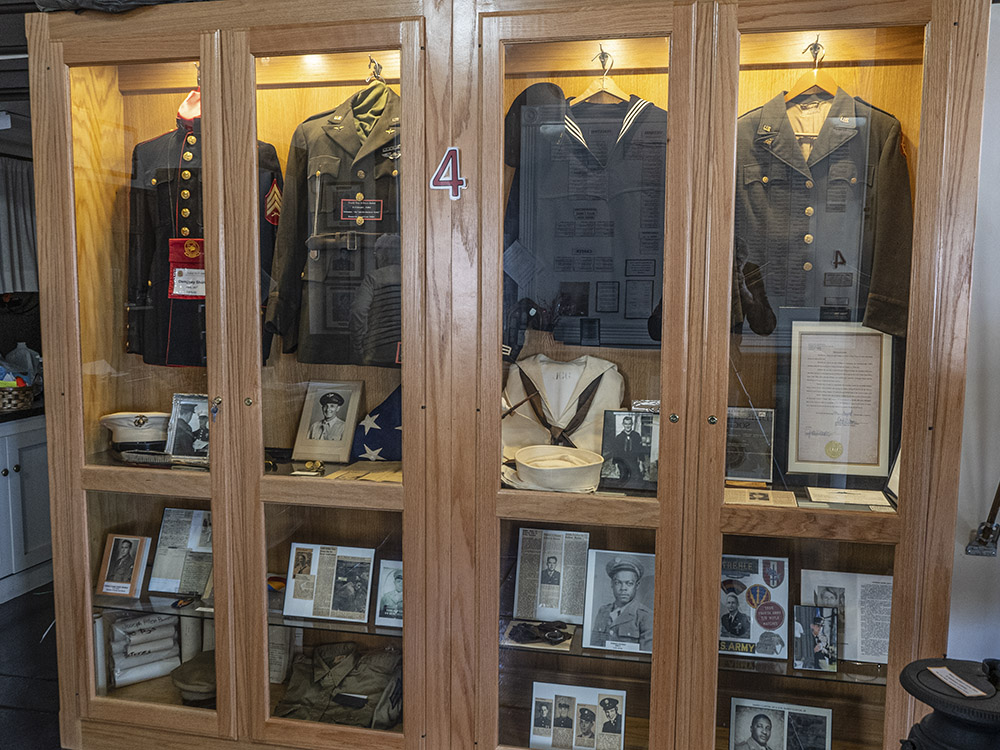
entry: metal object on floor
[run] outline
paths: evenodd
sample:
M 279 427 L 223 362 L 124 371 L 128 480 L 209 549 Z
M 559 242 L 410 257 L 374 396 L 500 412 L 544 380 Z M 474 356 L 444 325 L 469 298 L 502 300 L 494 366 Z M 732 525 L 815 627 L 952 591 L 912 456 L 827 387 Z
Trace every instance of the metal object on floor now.
M 900 683 L 905 690 L 934 710 L 912 728 L 907 739 L 902 741 L 902 750 L 997 750 L 1000 746 L 1000 660 L 988 659 L 982 663 L 947 659 L 926 659 L 911 663 L 900 674 Z

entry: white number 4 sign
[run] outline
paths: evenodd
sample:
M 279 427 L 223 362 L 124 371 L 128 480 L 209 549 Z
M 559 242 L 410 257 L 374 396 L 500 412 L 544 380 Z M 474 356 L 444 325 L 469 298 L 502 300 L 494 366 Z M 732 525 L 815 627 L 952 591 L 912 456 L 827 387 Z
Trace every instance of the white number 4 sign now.
M 449 147 L 443 157 L 430 181 L 431 189 L 449 190 L 449 196 L 451 200 L 458 200 L 461 196 L 461 190 L 467 188 L 467 180 L 461 176 L 460 170 L 459 151 L 457 147 Z

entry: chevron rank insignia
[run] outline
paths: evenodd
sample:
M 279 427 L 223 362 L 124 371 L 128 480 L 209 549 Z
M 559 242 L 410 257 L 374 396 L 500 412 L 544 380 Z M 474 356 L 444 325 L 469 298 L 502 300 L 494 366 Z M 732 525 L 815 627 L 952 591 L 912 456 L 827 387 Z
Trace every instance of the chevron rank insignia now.
M 281 211 L 282 195 L 276 179 L 272 181 L 272 185 L 265 198 L 265 218 L 270 224 L 277 226 Z

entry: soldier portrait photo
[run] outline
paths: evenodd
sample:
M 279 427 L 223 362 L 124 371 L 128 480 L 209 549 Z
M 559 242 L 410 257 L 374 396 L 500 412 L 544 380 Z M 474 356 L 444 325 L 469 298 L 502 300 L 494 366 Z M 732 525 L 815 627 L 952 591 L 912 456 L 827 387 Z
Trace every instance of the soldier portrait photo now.
M 720 618 L 720 636 L 731 638 L 746 639 L 750 638 L 751 630 L 750 617 L 742 609 L 741 595 L 731 591 L 723 591 L 722 600 L 722 610 Z
M 540 574 L 540 583 L 543 585 L 559 585 L 561 577 L 558 568 L 558 557 L 551 555 L 546 557 L 546 565 Z
M 552 701 L 548 700 L 536 700 L 535 704 L 533 724 L 534 733 L 548 736 L 551 734 L 552 720 Z
M 210 416 L 207 396 L 196 394 L 174 394 L 171 415 L 168 426 L 166 452 L 174 456 L 191 457 L 207 457 L 209 449 L 209 426 Z
M 308 436 L 310 440 L 339 440 L 343 438 L 346 424 L 339 414 L 345 402 L 343 396 L 334 390 L 322 395 L 319 400 L 320 415 L 310 426 Z
M 584 624 L 584 647 L 652 653 L 653 628 L 654 555 L 648 554 L 594 550 L 589 551 L 587 595 Z
M 387 567 L 387 563 L 394 565 L 402 564 L 389 561 L 382 561 L 382 568 L 380 574 L 379 594 L 376 624 L 401 625 L 403 613 L 403 573 L 401 567 Z
M 658 433 L 658 415 L 649 413 L 621 411 L 605 411 L 601 453 L 604 459 L 601 471 L 601 487 L 655 490 L 657 477 Z
M 346 381 L 337 383 L 310 382 L 304 399 L 293 451 L 293 461 L 317 460 L 322 461 L 345 462 L 349 460 L 361 399 L 362 381 Z
M 575 744 L 580 747 L 594 748 L 595 744 L 595 725 L 597 713 L 596 714 L 597 706 L 578 706 L 577 728 L 575 740 Z
M 759 707 L 752 705 L 734 705 L 730 736 L 731 750 L 785 750 L 784 725 L 785 716 L 783 711 Z
M 121 537 L 115 537 L 105 579 L 110 582 L 121 583 L 127 583 L 131 582 L 136 559 L 136 555 L 138 544 L 138 539 Z
M 603 698 L 599 701 L 599 705 L 603 712 L 605 719 L 601 727 L 601 733 L 608 734 L 621 734 L 623 730 L 623 716 L 621 712 L 619 698 L 608 696 Z

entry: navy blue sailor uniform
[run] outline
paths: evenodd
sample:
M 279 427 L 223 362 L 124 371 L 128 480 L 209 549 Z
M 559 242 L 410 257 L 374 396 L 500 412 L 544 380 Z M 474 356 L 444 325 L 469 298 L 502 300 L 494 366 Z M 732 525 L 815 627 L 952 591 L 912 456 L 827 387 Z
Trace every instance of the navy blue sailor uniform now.
M 287 163 L 284 202 L 275 251 L 274 279 L 267 309 L 267 329 L 282 336 L 283 352 L 294 352 L 300 362 L 399 366 L 401 277 L 399 259 L 377 261 L 376 244 L 384 235 L 398 235 L 400 228 L 399 190 L 401 109 L 399 96 L 381 82 L 374 82 L 332 110 L 314 115 L 298 126 L 293 135 Z M 398 243 L 398 237 L 382 240 L 379 249 Z M 377 332 L 370 328 L 377 318 Z
M 898 119 L 838 89 L 815 138 L 808 138 L 807 156 L 790 118 L 783 91 L 766 104 L 741 116 L 738 122 L 734 285 L 744 293 L 734 291 L 733 321 L 737 331 L 745 317 L 756 334 L 769 335 L 777 323 L 774 316 L 756 314 L 763 324 L 756 326 L 749 310 L 762 296 L 747 292 L 747 266 L 760 277 L 771 312 L 786 308 L 812 308 L 820 319 L 862 321 L 869 327 L 898 336 L 905 336 L 907 317 L 912 239 L 910 184 Z M 803 105 L 820 106 L 822 102 L 806 100 Z M 792 312 L 792 316 L 807 320 L 807 315 Z
M 628 347 L 658 347 L 647 331 L 647 322 L 661 289 L 663 266 L 667 112 L 634 95 L 626 102 L 607 104 L 584 101 L 570 108 L 558 87 L 548 83 L 531 86 L 510 106 L 505 123 L 505 164 L 516 169 L 504 219 L 504 355 L 515 360 L 527 326 L 552 332 L 555 339 L 569 344 Z
M 177 366 L 202 366 L 206 365 L 205 316 L 204 238 L 201 119 L 177 118 L 177 129 L 139 144 L 133 149 L 130 195 L 130 232 L 128 252 L 127 319 L 126 352 L 141 354 L 147 364 Z M 260 280 L 263 305 L 270 282 L 270 270 L 281 202 L 282 174 L 274 146 L 258 141 L 258 185 L 260 200 Z M 263 335 L 265 360 L 271 336 Z

